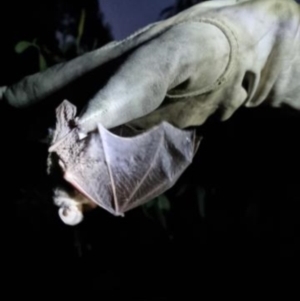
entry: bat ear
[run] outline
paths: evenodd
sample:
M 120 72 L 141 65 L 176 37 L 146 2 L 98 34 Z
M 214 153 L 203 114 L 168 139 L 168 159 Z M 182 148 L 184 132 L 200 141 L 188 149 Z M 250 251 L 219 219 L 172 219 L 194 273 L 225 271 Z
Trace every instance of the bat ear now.
M 76 107 L 71 103 L 67 100 L 65 100 L 57 107 L 56 112 L 56 125 L 55 130 L 53 136 L 52 144 L 53 144 L 59 140 L 67 134 L 72 130 L 72 126 L 71 124 L 72 120 L 75 124 L 75 118 L 77 111 Z
M 61 104 L 57 107 L 56 112 L 58 120 L 63 123 L 64 122 L 69 122 L 69 120 L 74 119 L 76 115 L 77 111 L 76 106 L 75 107 L 72 103 L 65 99 Z
M 79 210 L 77 206 L 69 206 L 67 207 L 62 207 L 58 209 L 59 216 L 64 223 L 68 225 L 73 226 L 77 225 L 82 222 L 83 218 L 83 213 Z

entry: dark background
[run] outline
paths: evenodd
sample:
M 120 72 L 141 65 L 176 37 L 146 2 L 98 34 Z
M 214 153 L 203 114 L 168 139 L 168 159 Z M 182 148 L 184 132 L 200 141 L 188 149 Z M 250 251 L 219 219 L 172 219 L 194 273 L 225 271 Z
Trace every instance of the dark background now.
M 112 300 L 121 294 L 123 298 L 141 300 L 164 300 L 175 292 L 196 290 L 199 296 L 207 284 L 225 283 L 231 273 L 243 282 L 241 275 L 249 275 L 255 265 L 261 267 L 255 271 L 256 277 L 261 276 L 259 271 L 268 261 L 275 270 L 282 259 L 297 261 L 300 248 L 299 131 L 300 120 L 299 113 L 288 109 L 273 109 L 261 107 L 254 109 L 241 109 L 227 122 L 220 124 L 212 120 L 198 130 L 204 138 L 193 164 L 184 174 L 172 190 L 167 192 L 164 201 L 155 199 L 150 208 L 138 208 L 129 212 L 125 218 L 117 218 L 99 208 L 87 215 L 83 223 L 76 227 L 68 227 L 60 221 L 51 199 L 52 189 L 46 174 L 47 145 L 41 143 L 53 121 L 55 104 L 23 110 L 9 108 L 2 104 L 0 115 L 1 131 L 2 214 L 4 222 L 2 228 L 2 259 L 3 287 L 8 289 L 11 296 L 20 293 L 24 296 L 44 298 L 50 292 L 57 294 L 62 290 L 72 296 L 82 293 L 86 296 L 91 293 L 104 300 Z M 38 51 L 32 47 L 17 55 L 13 47 L 20 41 L 37 39 L 48 67 L 59 61 L 67 60 L 80 54 L 74 45 L 82 7 L 86 12 L 86 21 L 81 43 L 83 52 L 92 49 L 96 39 L 98 48 L 113 39 L 112 24 L 105 22 L 97 1 L 89 1 L 45 0 L 38 5 L 30 0 L 2 2 L 2 13 L 7 19 L 1 18 L 0 85 L 9 85 L 26 75 L 39 71 Z M 157 18 L 165 18 L 198 1 L 178 1 Z M 69 44 L 58 43 L 58 36 L 69 37 Z M 131 11 L 131 1 L 127 0 L 127 13 Z M 129 32 L 134 27 L 126 27 Z

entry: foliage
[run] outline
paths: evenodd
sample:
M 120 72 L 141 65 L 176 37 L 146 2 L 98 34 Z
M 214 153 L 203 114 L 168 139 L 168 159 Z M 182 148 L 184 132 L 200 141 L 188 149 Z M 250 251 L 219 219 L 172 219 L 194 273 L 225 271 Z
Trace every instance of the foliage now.
M 55 53 L 49 50 L 48 46 L 43 44 L 39 45 L 36 38 L 32 41 L 28 41 L 24 40 L 19 42 L 15 45 L 15 53 L 21 54 L 31 47 L 34 47 L 37 51 L 37 58 L 39 62 L 39 70 L 37 71 L 42 71 L 48 68 L 50 65 L 63 62 L 69 59 L 67 52 L 71 50 L 67 47 L 60 46 L 60 52 Z M 86 10 L 82 8 L 80 18 L 78 24 L 77 35 L 75 41 L 71 47 L 72 47 L 76 56 L 82 55 L 86 52 L 91 51 L 95 49 L 99 46 L 96 38 L 92 48 L 87 48 L 86 45 L 82 44 L 82 38 L 84 34 L 85 29 L 86 15 Z
M 33 47 L 37 50 L 39 65 L 39 71 L 44 71 L 48 66 L 45 57 L 44 52 L 41 48 L 37 43 L 36 39 L 35 38 L 32 42 L 26 41 L 20 41 L 15 47 L 15 49 L 16 53 L 21 54 L 28 49 L 28 48 Z
M 168 230 L 167 220 L 166 216 L 169 212 L 171 208 L 171 204 L 169 200 L 164 193 L 153 200 L 143 205 L 143 209 L 146 216 L 151 219 L 158 221 L 165 230 Z

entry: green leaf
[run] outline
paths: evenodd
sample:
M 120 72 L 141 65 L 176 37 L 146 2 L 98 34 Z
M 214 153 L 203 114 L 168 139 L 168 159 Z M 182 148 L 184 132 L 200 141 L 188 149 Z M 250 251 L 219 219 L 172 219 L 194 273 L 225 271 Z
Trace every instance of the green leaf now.
M 165 215 L 170 209 L 171 208 L 170 203 L 167 197 L 163 194 L 148 202 L 146 203 L 142 206 L 143 208 L 144 214 L 149 218 L 157 222 L 167 231 L 168 229 L 167 220 Z
M 16 44 L 15 48 L 15 52 L 19 54 L 23 52 L 33 45 L 31 42 L 25 41 L 20 41 L 20 42 Z
M 158 198 L 158 206 L 159 210 L 164 211 L 169 211 L 171 207 L 170 203 L 168 199 L 165 195 L 160 195 Z
M 157 198 L 154 199 L 142 205 L 143 207 L 147 209 L 150 208 L 154 207 L 156 205 L 157 199 Z
M 42 71 L 46 69 L 47 69 L 47 63 L 44 57 L 40 52 L 39 55 L 39 65 L 40 71 Z
M 78 28 L 78 36 L 81 38 L 83 34 L 84 30 L 85 21 L 86 17 L 86 14 L 85 9 L 82 9 L 81 14 L 80 20 Z
M 85 23 L 86 15 L 85 9 L 82 9 L 80 18 L 78 27 L 77 44 L 77 48 L 79 51 L 80 42 L 83 35 Z
M 176 197 L 180 197 L 181 196 L 185 193 L 188 188 L 188 184 L 182 184 L 184 185 L 180 185 L 178 190 L 175 195 Z
M 147 209 L 148 208 L 154 208 L 154 207 L 160 210 L 170 211 L 170 203 L 167 197 L 163 194 L 159 196 L 144 204 L 143 203 L 143 207 Z

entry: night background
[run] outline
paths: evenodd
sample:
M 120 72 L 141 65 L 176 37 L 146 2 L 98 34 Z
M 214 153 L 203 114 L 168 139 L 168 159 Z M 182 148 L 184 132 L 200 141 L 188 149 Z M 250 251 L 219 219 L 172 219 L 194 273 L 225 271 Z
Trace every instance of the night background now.
M 99 208 L 87 214 L 84 221 L 74 228 L 62 223 L 52 202 L 52 187 L 46 173 L 47 145 L 42 142 L 54 120 L 54 109 L 63 99 L 57 99 L 50 103 L 23 110 L 12 109 L 1 102 L 0 118 L 2 139 L 1 150 L 2 198 L 4 223 L 2 227 L 2 249 L 5 253 L 2 258 L 4 285 L 12 295 L 20 292 L 24 296 L 36 296 L 42 299 L 49 293 L 61 294 L 60 289 L 71 296 L 83 293 L 86 297 L 90 294 L 102 300 L 113 300 L 118 296 L 132 300 L 166 300 L 173 292 L 197 290 L 200 297 L 202 287 L 211 282 L 217 283 L 216 277 L 226 278 L 229 265 L 231 270 L 236 263 L 246 275 L 254 264 L 290 259 L 298 260 L 300 248 L 300 228 L 299 141 L 300 113 L 287 109 L 270 109 L 263 106 L 253 109 L 241 109 L 228 121 L 221 124 L 212 119 L 197 131 L 205 136 L 194 161 L 174 187 L 162 196 L 146 205 L 128 212 L 124 218 L 118 218 Z M 0 73 L 0 86 L 11 84 L 26 76 L 104 45 L 114 39 L 122 39 L 141 27 L 174 14 L 200 1 L 101 0 L 97 1 L 45 0 L 37 4 L 31 0 L 24 1 L 14 0 L 2 3 Z

